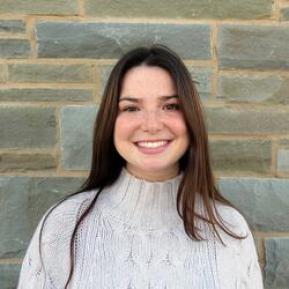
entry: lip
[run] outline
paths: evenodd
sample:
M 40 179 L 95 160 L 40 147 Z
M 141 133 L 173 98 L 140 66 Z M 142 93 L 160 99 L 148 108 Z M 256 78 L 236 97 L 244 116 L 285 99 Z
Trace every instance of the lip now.
M 158 141 L 169 141 L 166 144 L 160 147 L 154 148 L 141 147 L 136 144 L 138 143 L 135 143 L 136 146 L 139 151 L 145 154 L 151 155 L 154 154 L 159 154 L 163 152 L 170 146 L 171 140 L 165 140 L 163 139 Z

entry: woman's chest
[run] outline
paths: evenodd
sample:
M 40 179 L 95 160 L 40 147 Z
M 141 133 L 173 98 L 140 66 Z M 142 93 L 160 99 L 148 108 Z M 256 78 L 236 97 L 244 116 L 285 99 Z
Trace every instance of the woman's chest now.
M 224 287 L 220 287 L 219 272 L 221 265 L 217 257 L 215 243 L 208 241 L 198 241 L 190 239 L 182 230 L 156 231 L 126 230 L 122 228 L 107 224 L 104 226 L 98 224 L 98 226 L 82 231 L 77 238 L 75 261 L 76 259 L 76 265 L 71 289 L 81 288 L 94 289 L 92 288 L 109 289 L 127 289 L 131 288 L 146 289 L 152 288 L 156 289 L 160 288 L 173 289 L 189 288 L 200 289 L 224 289 Z M 233 274 L 234 263 L 226 262 L 226 266 L 231 268 Z

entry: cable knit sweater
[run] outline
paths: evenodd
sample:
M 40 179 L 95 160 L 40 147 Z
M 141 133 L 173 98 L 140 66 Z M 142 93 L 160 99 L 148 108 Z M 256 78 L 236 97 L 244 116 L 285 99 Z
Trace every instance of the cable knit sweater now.
M 183 222 L 176 211 L 176 199 L 178 186 L 181 180 L 182 174 L 162 182 L 152 182 L 136 178 L 123 168 L 119 177 L 114 184 L 105 188 L 101 193 L 94 208 L 81 224 L 76 236 L 75 247 L 75 266 L 73 276 L 69 286 L 70 289 L 224 289 L 263 289 L 263 282 L 253 238 L 247 223 L 241 214 L 233 208 L 217 203 L 217 209 L 224 220 L 235 233 L 242 235 L 248 235 L 247 239 L 240 240 L 233 238 L 219 230 L 226 247 L 217 239 L 208 225 L 199 220 L 198 225 L 207 241 L 195 241 L 189 238 L 184 231 Z M 54 209 L 47 219 L 43 231 L 43 241 L 42 245 L 44 270 L 41 265 L 38 247 L 39 230 L 43 220 L 41 220 L 31 240 L 23 262 L 17 289 L 63 289 L 68 276 L 70 260 L 69 249 L 69 240 L 78 217 L 90 202 L 97 191 L 91 190 L 74 196 L 65 201 Z M 196 209 L 199 213 L 204 213 L 204 208 L 199 197 Z

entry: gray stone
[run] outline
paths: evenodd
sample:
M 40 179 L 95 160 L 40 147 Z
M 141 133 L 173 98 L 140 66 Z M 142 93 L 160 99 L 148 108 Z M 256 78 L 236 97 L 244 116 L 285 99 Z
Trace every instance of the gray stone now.
M 4 13 L 27 14 L 50 14 L 55 15 L 59 14 L 66 15 L 72 14 L 76 16 L 78 8 L 78 0 L 36 0 L 38 1 L 32 0 L 12 0 L 14 1 L 6 0 L 2 0 L 0 7 L 0 13 Z
M 265 238 L 266 260 L 266 268 L 265 266 L 266 279 L 265 284 L 266 288 L 275 289 L 288 289 L 289 279 L 289 238 L 283 237 L 278 238 Z
M 288 133 L 289 123 L 289 113 L 281 109 L 264 107 L 260 108 L 231 108 L 228 106 L 224 107 L 206 107 L 206 113 L 208 122 L 208 126 L 209 132 L 214 133 L 225 133 L 242 134 L 253 133 L 257 134 L 278 133 Z
M 71 83 L 86 83 L 92 81 L 91 68 L 92 65 L 61 65 L 39 64 L 10 64 L 8 66 L 9 80 L 13 82 L 32 82 L 36 83 L 41 82 L 56 82 L 60 83 L 64 82 Z
M 186 65 L 188 69 L 191 74 L 192 78 L 196 83 L 197 89 L 202 100 L 206 100 L 210 97 L 211 93 L 211 85 L 212 69 L 209 67 L 190 66 Z M 104 88 L 106 84 L 111 71 L 113 67 L 112 65 L 101 65 L 99 68 L 100 72 L 101 88 L 101 95 L 103 94 Z
M 9 258 L 21 258 L 24 254 L 33 233 L 36 227 L 45 211 L 62 198 L 78 190 L 80 185 L 85 180 L 78 178 L 62 178 L 58 177 L 52 178 L 36 178 L 24 177 L 0 176 L 0 220 L 1 224 L 0 237 L 0 258 L 6 259 Z
M 0 20 L 0 32 L 17 33 L 24 33 L 25 31 L 25 22 L 22 20 Z
M 6 82 L 7 81 L 6 66 L 4 64 L 0 64 L 0 83 Z
M 219 179 L 219 186 L 222 193 L 238 208 L 243 212 L 247 220 L 254 230 L 267 231 L 278 231 L 285 232 L 289 231 L 289 224 L 288 220 L 289 214 L 289 197 L 288 193 L 289 183 L 289 179 L 259 178 L 239 178 L 224 177 Z
M 17 264 L 0 264 L 0 273 L 1 289 L 15 289 L 17 285 L 21 265 Z
M 288 171 L 289 173 L 289 149 L 280 149 L 278 150 L 277 163 L 277 167 L 278 171 Z
M 42 170 L 40 171 L 55 170 L 57 167 L 57 161 L 54 155 L 46 154 L 38 154 L 40 153 L 29 154 L 21 153 L 23 154 L 7 153 L 0 153 L 0 172 L 3 173 L 14 171 L 20 172 L 33 171 L 37 171 Z
M 106 85 L 110 74 L 113 68 L 113 66 L 111 65 L 102 65 L 99 67 L 100 75 L 100 95 L 102 95 L 104 91 Z
M 0 101 L 88 101 L 92 99 L 92 90 L 84 89 L 57 89 L 35 88 L 13 88 L 9 89 L 0 89 Z
M 4 107 L 2 106 L 0 110 L 0 148 L 50 148 L 54 146 L 56 142 L 55 133 L 56 135 L 56 125 L 55 112 L 53 108 L 16 107 Z
M 289 69 L 289 51 L 288 47 L 289 37 L 289 28 L 281 26 L 258 25 L 260 26 L 252 25 L 231 25 L 221 25 L 218 35 L 218 46 L 219 64 L 221 68 L 248 68 L 263 69 L 267 68 L 276 69 Z
M 118 58 L 125 52 L 137 46 L 150 45 L 154 43 L 160 43 L 168 45 L 171 49 L 175 50 L 183 59 L 210 59 L 211 55 L 210 50 L 210 26 L 203 24 L 172 24 L 134 23 L 90 23 L 68 22 L 39 22 L 36 26 L 36 31 L 38 43 L 38 57 L 45 58 L 55 57 L 66 58 Z
M 213 73 L 211 68 L 207 67 L 187 66 L 188 69 L 192 76 L 192 79 L 196 82 L 196 86 L 199 94 L 202 100 L 207 100 L 211 95 L 211 78 Z
M 92 148 L 93 127 L 96 117 L 97 111 L 97 107 L 93 105 L 89 106 L 70 106 L 64 107 L 61 111 L 61 136 L 62 162 L 63 166 L 65 170 L 87 170 L 90 168 L 90 164 L 92 155 L 91 146 Z
M 262 248 L 261 244 L 262 240 L 261 237 L 254 236 L 254 232 L 252 232 L 254 240 L 254 244 L 257 251 L 257 253 L 259 257 L 259 261 L 261 264 L 260 259 L 260 257 L 262 253 L 261 252 L 261 246 Z
M 25 58 L 29 57 L 30 53 L 30 44 L 28 40 L 22 39 L 0 39 L 0 58 Z
M 126 16 L 127 17 L 143 17 L 188 18 L 217 18 L 221 19 L 234 18 L 242 19 L 267 18 L 271 15 L 272 3 L 270 0 L 254 0 L 232 1 L 220 0 L 216 1 L 204 0 L 200 1 L 196 0 L 178 0 L 180 1 L 166 0 L 155 1 L 143 0 L 135 1 L 133 4 L 129 1 L 97 0 L 88 0 L 86 3 L 86 14 L 101 17 L 105 17 L 109 16 L 120 17 Z
M 270 171 L 271 161 L 271 148 L 272 146 L 271 141 L 263 140 L 215 140 L 210 142 L 210 147 L 211 151 L 213 168 L 216 170 L 225 171 L 236 171 L 258 172 L 262 173 Z
M 289 104 L 289 98 L 288 94 L 289 88 L 289 78 L 283 77 L 279 75 L 271 75 L 267 76 L 257 75 L 241 75 L 239 76 L 231 75 L 229 76 L 221 76 L 218 81 L 218 98 L 223 99 L 230 101 L 247 102 L 253 102 L 273 104 Z
M 280 140 L 279 143 L 281 145 L 289 146 L 289 139 L 284 138 Z
M 282 21 L 289 21 L 289 7 L 285 7 L 280 10 L 281 18 Z

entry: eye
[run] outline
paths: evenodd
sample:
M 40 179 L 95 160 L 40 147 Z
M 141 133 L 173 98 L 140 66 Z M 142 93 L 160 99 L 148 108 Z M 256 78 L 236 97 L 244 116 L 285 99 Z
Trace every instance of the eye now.
M 137 110 L 138 108 L 134 106 L 128 106 L 126 107 L 125 107 L 121 110 L 127 112 L 132 112 Z
M 179 104 L 175 103 L 171 104 L 167 104 L 165 107 L 170 110 L 179 110 L 180 108 Z

